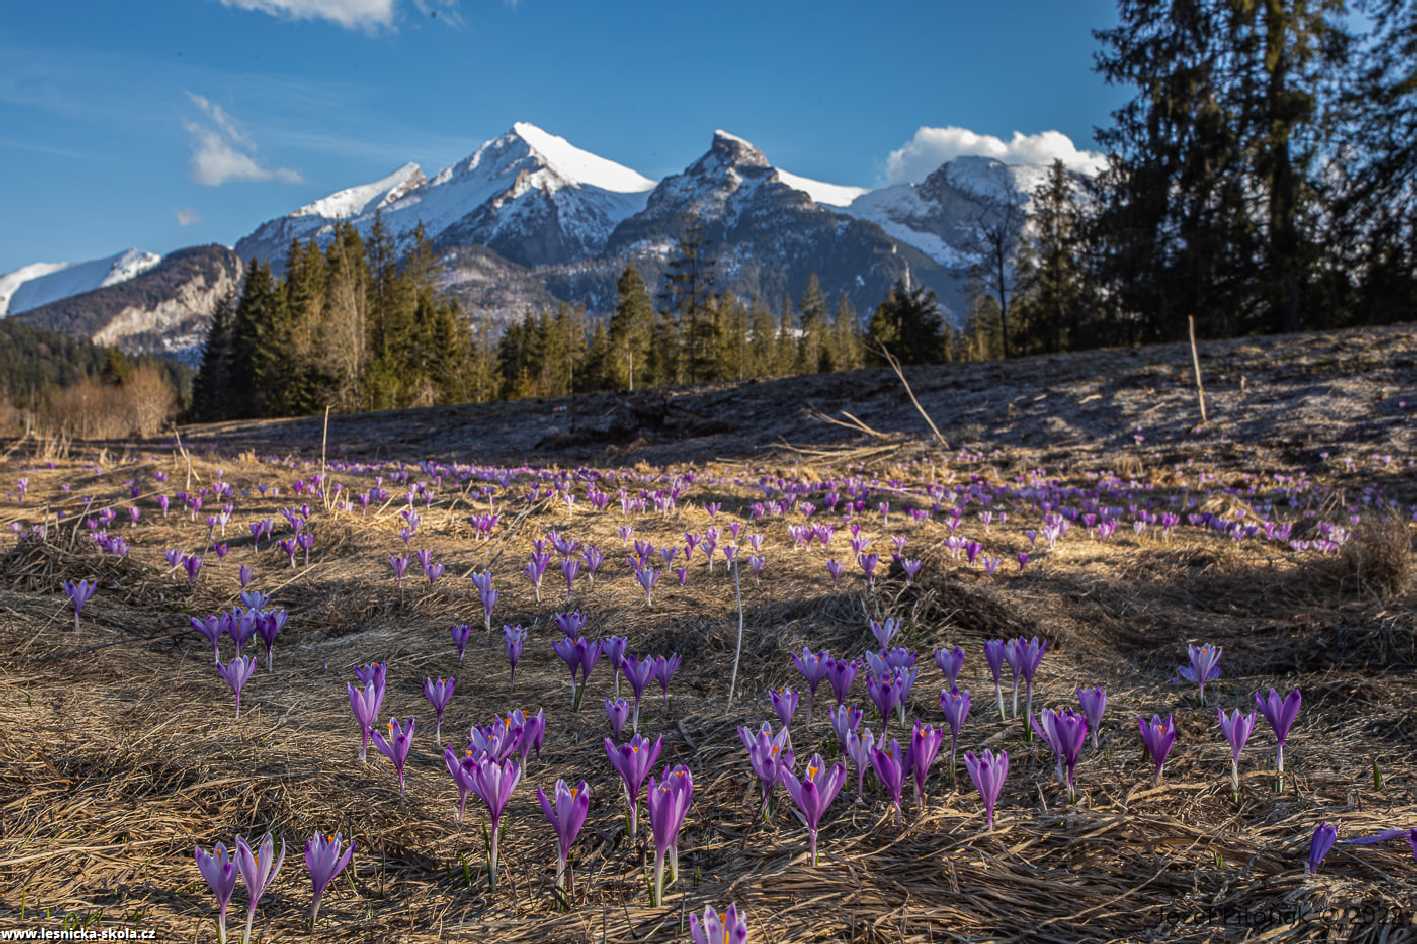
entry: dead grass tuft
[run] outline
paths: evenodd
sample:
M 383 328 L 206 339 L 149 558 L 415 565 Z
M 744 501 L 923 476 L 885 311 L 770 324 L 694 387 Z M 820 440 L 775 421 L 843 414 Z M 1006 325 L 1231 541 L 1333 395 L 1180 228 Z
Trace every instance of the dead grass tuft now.
M 1387 514 L 1363 521 L 1344 546 L 1344 560 L 1347 578 L 1362 592 L 1373 593 L 1381 599 L 1387 599 L 1403 593 L 1411 582 L 1413 571 L 1412 531 L 1408 523 L 1396 514 Z

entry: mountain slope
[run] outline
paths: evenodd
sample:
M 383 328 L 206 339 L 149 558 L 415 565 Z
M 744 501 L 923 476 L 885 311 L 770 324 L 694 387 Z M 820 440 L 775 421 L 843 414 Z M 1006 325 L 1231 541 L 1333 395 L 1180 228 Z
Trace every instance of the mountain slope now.
M 195 360 L 216 304 L 225 293 L 236 289 L 242 270 L 240 258 L 224 246 L 208 245 L 179 250 L 169 254 L 156 266 L 130 280 L 56 301 L 12 317 L 33 326 L 88 338 L 95 343 L 118 347 L 129 354 L 164 354 L 185 360 Z
M 508 133 L 483 143 L 469 156 L 427 180 L 412 163 L 384 180 L 331 195 L 287 216 L 266 223 L 236 243 L 236 251 L 243 259 L 258 258 L 282 269 L 291 238 L 326 240 L 333 235 L 335 224 L 346 219 L 367 235 L 377 214 L 402 247 L 421 224 L 427 237 L 440 246 L 484 245 L 518 265 L 540 265 L 587 257 L 600 249 L 617 223 L 639 210 L 654 183 L 629 168 L 583 150 L 529 123 L 516 123 Z
M 693 220 L 715 260 L 718 288 L 777 301 L 784 294 L 799 297 L 813 273 L 818 275 L 829 298 L 845 293 L 860 313 L 870 310 L 907 272 L 915 282 L 929 285 L 945 296 L 950 290 L 950 278 L 942 266 L 916 247 L 892 238 L 873 222 L 859 220 L 813 200 L 808 188 L 825 186 L 780 171 L 751 142 L 722 130 L 715 132 L 708 151 L 678 175 L 664 179 L 651 194 L 644 211 L 622 222 L 611 236 L 607 251 L 639 263 L 648 277 L 671 255 L 675 244 Z M 846 187 L 825 194 L 833 199 L 844 199 Z
M 894 238 L 918 247 L 945 268 L 962 271 L 974 264 L 978 227 L 998 217 L 1002 206 L 1013 205 L 1027 208 L 1033 192 L 1045 180 L 1048 168 L 1034 165 L 1009 165 L 991 158 L 963 156 L 943 164 L 920 183 L 895 185 L 861 195 L 843 209 L 846 214 L 875 223 Z
M 27 311 L 67 297 L 128 281 L 157 265 L 162 257 L 157 254 L 136 249 L 128 249 L 111 256 L 79 263 L 41 263 L 30 265 L 0 277 L 0 316 Z

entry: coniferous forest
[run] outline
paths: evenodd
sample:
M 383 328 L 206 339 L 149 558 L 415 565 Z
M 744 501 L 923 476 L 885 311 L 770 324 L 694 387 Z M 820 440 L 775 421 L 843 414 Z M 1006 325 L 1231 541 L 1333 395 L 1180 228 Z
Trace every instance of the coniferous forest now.
M 1097 134 L 1108 163 L 1096 177 L 1081 177 L 1056 164 L 1030 200 L 1027 218 L 980 221 L 970 309 L 951 325 L 929 291 L 901 283 L 865 318 L 842 299 L 825 298 L 815 277 L 800 298 L 741 298 L 715 279 L 715 248 L 690 221 L 659 285 L 648 285 L 632 264 L 620 275 L 614 312 L 597 317 L 569 304 L 531 314 L 501 329 L 439 297 L 433 252 L 420 234 L 404 253 L 377 222 L 367 239 L 345 224 L 326 245 L 292 243 L 284 280 L 257 263 L 215 318 L 196 382 L 191 413 L 205 419 L 364 409 L 695 384 L 841 370 L 882 362 L 885 351 L 905 363 L 975 360 L 1181 339 L 1192 315 L 1203 337 L 1344 327 L 1409 319 L 1417 309 L 1417 9 L 1411 0 L 1119 0 L 1119 25 L 1097 32 L 1096 70 L 1132 95 Z

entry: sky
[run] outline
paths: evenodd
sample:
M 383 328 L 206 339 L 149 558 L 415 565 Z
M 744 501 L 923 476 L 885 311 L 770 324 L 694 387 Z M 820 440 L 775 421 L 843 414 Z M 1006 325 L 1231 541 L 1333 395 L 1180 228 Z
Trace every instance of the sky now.
M 943 160 L 968 152 L 1021 161 L 1060 158 L 1082 169 L 1097 160 L 1093 130 L 1125 96 L 1092 73 L 1093 30 L 1115 22 L 1114 0 L 923 0 L 718 0 L 696 3 L 589 0 L 82 0 L 72 3 L 8 3 L 0 32 L 0 274 L 33 262 L 83 261 L 133 247 L 161 252 L 199 243 L 231 244 L 263 222 L 336 190 L 381 178 L 406 161 L 417 161 L 429 175 L 525 120 L 655 179 L 679 172 L 706 150 L 715 128 L 752 140 L 775 164 L 796 174 L 832 183 L 871 187 L 921 179 Z

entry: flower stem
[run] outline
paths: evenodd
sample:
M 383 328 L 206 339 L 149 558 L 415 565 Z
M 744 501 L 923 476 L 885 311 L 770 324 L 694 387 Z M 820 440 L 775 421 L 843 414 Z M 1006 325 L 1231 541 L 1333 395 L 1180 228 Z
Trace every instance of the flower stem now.
M 660 906 L 662 899 L 663 882 L 664 860 L 664 852 L 658 849 L 656 853 L 654 871 L 654 880 L 652 890 L 652 905 L 656 907 Z

